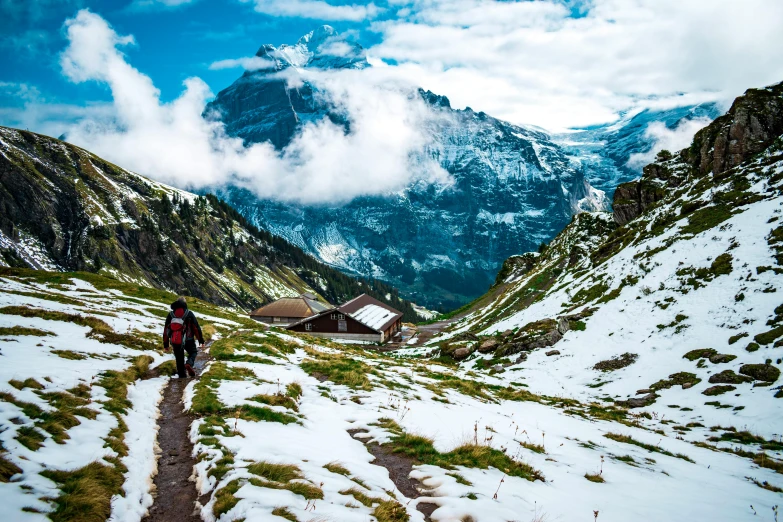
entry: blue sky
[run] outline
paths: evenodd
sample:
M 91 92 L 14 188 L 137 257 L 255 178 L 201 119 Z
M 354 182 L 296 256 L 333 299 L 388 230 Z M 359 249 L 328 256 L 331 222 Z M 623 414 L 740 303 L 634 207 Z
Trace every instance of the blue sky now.
M 159 3 L 140 5 L 128 0 L 40 1 L 0 0 L 0 46 L 0 81 L 34 86 L 47 101 L 78 104 L 112 99 L 106 87 L 96 84 L 72 84 L 59 73 L 59 54 L 67 44 L 63 29 L 65 20 L 74 16 L 80 8 L 87 8 L 103 17 L 121 34 L 132 34 L 137 44 L 124 50 L 133 66 L 154 79 L 163 100 L 171 100 L 181 93 L 183 80 L 195 75 L 203 79 L 215 93 L 235 80 L 242 72 L 235 69 L 209 70 L 209 64 L 220 59 L 251 55 L 264 43 L 293 43 L 301 36 L 317 26 L 328 22 L 341 31 L 360 29 L 367 24 L 362 22 L 269 16 L 255 11 L 252 4 L 233 0 L 199 0 L 172 7 Z M 24 100 L 7 92 L 1 101 L 3 105 L 21 105 Z M 373 35 L 368 33 L 367 40 L 371 42 Z

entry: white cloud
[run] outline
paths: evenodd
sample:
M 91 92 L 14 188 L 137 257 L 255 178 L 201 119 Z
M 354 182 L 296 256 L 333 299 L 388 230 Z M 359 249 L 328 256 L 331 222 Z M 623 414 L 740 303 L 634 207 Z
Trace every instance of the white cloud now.
M 289 146 L 280 153 L 267 143 L 244 147 L 241 140 L 228 137 L 221 122 L 204 120 L 201 115 L 211 94 L 206 84 L 198 78 L 188 78 L 181 96 L 170 103 L 162 103 L 151 79 L 131 66 L 117 47 L 134 42 L 132 37 L 119 36 L 99 15 L 83 10 L 66 23 L 69 44 L 60 59 L 64 74 L 74 82 L 97 81 L 109 85 L 113 98 L 111 118 L 87 118 L 68 131 L 68 139 L 127 168 L 177 186 L 195 188 L 215 186 L 230 182 L 248 188 L 260 197 L 308 203 L 341 202 L 363 195 L 377 195 L 399 190 L 415 180 L 447 182 L 449 176 L 423 152 L 428 144 L 421 131 L 432 116 L 423 102 L 407 95 L 392 82 L 383 81 L 362 71 L 312 72 L 308 79 L 321 87 L 320 91 L 350 120 L 350 132 L 326 119 L 302 127 Z
M 633 169 L 639 169 L 654 161 L 658 152 L 665 150 L 675 153 L 689 146 L 696 132 L 706 126 L 712 121 L 709 117 L 682 120 L 677 127 L 670 129 L 662 122 L 653 122 L 649 124 L 644 134 L 646 138 L 652 140 L 652 149 L 645 153 L 635 153 L 630 155 L 627 165 Z
M 257 12 L 273 16 L 286 17 L 296 17 L 323 20 L 363 21 L 375 18 L 382 10 L 373 3 L 366 5 L 353 4 L 349 5 L 334 5 L 322 0 L 241 0 L 245 2 L 252 2 Z
M 370 50 L 374 56 L 399 64 L 398 73 L 450 98 L 456 107 L 469 106 L 515 123 L 537 125 L 553 130 L 613 121 L 621 111 L 673 104 L 683 101 L 682 93 L 703 100 L 722 100 L 735 97 L 749 87 L 768 85 L 783 78 L 783 1 L 770 0 L 593 0 L 584 4 L 582 17 L 574 17 L 565 2 L 554 0 L 507 2 L 481 0 L 414 0 L 401 3 L 395 19 L 374 22 L 370 28 L 382 34 L 382 42 Z
M 237 68 L 242 68 L 250 71 L 266 69 L 275 69 L 275 64 L 273 61 L 266 58 L 255 56 L 250 57 L 243 57 L 235 59 L 225 59 L 213 62 L 209 67 L 210 70 L 217 70 Z

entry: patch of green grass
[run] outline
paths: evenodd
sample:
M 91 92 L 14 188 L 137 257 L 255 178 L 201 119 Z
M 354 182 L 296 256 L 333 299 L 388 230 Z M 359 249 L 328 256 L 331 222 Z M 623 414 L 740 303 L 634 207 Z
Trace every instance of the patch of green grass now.
M 657 391 L 670 388 L 676 385 L 684 385 L 688 384 L 695 385 L 702 381 L 695 374 L 687 372 L 680 372 L 669 375 L 669 378 L 661 380 L 651 385 L 650 390 Z
M 240 489 L 241 485 L 240 479 L 235 479 L 222 488 L 216 491 L 215 496 L 215 502 L 213 505 L 213 516 L 218 517 L 231 510 L 240 501 L 235 497 L 235 493 Z
M 285 483 L 297 479 L 303 478 L 301 471 L 296 465 L 278 464 L 262 461 L 251 464 L 247 469 L 250 473 L 257 475 L 273 482 L 278 482 Z
M 157 344 L 145 338 L 147 336 L 142 332 L 122 333 L 118 332 L 104 321 L 92 316 L 86 316 L 22 306 L 7 306 L 0 309 L 0 314 L 16 315 L 29 318 L 34 317 L 41 318 L 45 320 L 68 322 L 91 328 L 86 336 L 103 343 L 118 344 L 134 349 L 145 350 L 154 350 L 158 348 Z
M 473 486 L 473 484 L 462 476 L 461 474 L 454 472 L 450 472 L 446 475 L 453 477 L 459 484 L 467 486 Z
M 51 350 L 51 353 L 56 355 L 59 357 L 70 360 L 84 360 L 89 357 L 85 355 L 71 350 Z
M 216 359 L 222 361 L 245 362 L 249 362 L 261 364 L 275 364 L 272 360 L 248 354 L 236 354 L 236 349 L 241 349 L 245 351 L 262 353 L 271 356 L 279 356 L 280 352 L 276 348 L 267 346 L 264 342 L 267 337 L 261 337 L 256 334 L 257 330 L 241 330 L 230 333 L 230 335 L 214 341 L 210 348 L 210 354 Z
M 498 469 L 509 475 L 526 479 L 531 481 L 544 480 L 543 474 L 528 464 L 513 460 L 501 451 L 488 446 L 470 443 L 462 445 L 446 453 L 440 453 L 434 448 L 432 440 L 421 436 L 405 433 L 393 421 L 386 419 L 385 424 L 391 428 L 392 436 L 391 441 L 387 444 L 394 452 L 404 454 L 423 464 L 428 464 L 452 469 L 456 466 L 484 469 L 491 467 Z
M 371 390 L 372 386 L 367 375 L 377 375 L 377 372 L 370 366 L 359 360 L 339 355 L 333 355 L 328 357 L 315 360 L 305 360 L 300 366 L 305 372 L 312 376 L 321 376 L 335 384 L 344 385 L 354 389 Z
M 634 466 L 638 465 L 637 464 L 635 460 L 632 456 L 628 455 L 624 455 L 620 456 L 613 456 L 614 459 L 625 463 Z
M 340 463 L 336 461 L 333 461 L 323 466 L 324 468 L 333 473 L 345 476 L 350 476 L 350 471 L 346 468 Z
M 761 333 L 755 336 L 754 339 L 756 342 L 762 345 L 767 345 L 773 343 L 777 339 L 783 336 L 783 325 L 774 328 L 766 332 Z
M 298 401 L 301 396 L 303 392 L 302 388 L 300 384 L 296 382 L 291 382 L 286 387 L 286 395 L 291 398 L 295 401 Z
M 218 398 L 217 391 L 221 381 L 228 380 L 252 380 L 257 379 L 255 374 L 252 370 L 241 367 L 229 367 L 225 362 L 215 362 L 210 365 L 207 370 L 203 372 L 194 387 L 194 394 L 191 407 L 191 411 L 196 414 L 207 415 L 225 412 L 229 410 Z
M 689 351 L 682 357 L 692 361 L 703 358 L 708 358 L 717 354 L 718 353 L 715 349 L 709 348 L 702 348 Z
M 123 371 L 110 370 L 102 373 L 97 385 L 103 387 L 109 400 L 104 403 L 104 409 L 112 413 L 127 414 L 126 410 L 132 406 L 131 402 L 127 398 L 127 386 L 132 383 L 141 378 L 147 373 L 149 366 L 154 360 L 152 357 L 145 355 L 134 357 L 130 367 Z
M 382 500 L 368 495 L 362 491 L 354 487 L 352 488 L 339 491 L 339 494 L 344 495 L 352 496 L 356 500 L 362 504 L 367 507 L 371 507 L 375 504 L 379 503 Z
M 682 459 L 692 463 L 694 461 L 687 456 L 682 454 L 674 454 L 657 446 L 655 446 L 640 442 L 630 436 L 610 432 L 605 434 L 604 437 L 623 443 L 637 446 L 651 452 L 660 453 L 669 456 Z
M 742 332 L 742 333 L 731 336 L 728 340 L 728 344 L 731 345 L 735 343 L 741 339 L 748 336 L 749 334 L 745 332 Z
M 275 422 L 283 424 L 288 424 L 295 423 L 299 420 L 296 417 L 264 407 L 259 407 L 244 405 L 238 409 L 239 413 L 239 417 L 245 420 L 256 422 L 264 421 L 265 422 Z
M 680 232 L 683 234 L 691 234 L 695 235 L 702 232 L 710 229 L 718 225 L 724 221 L 730 218 L 733 214 L 730 208 L 725 205 L 714 205 L 702 208 L 691 213 L 688 218 L 688 224 L 682 227 Z
M 281 406 L 294 411 L 298 411 L 298 405 L 291 397 L 281 394 L 261 394 L 248 398 L 250 400 L 273 406 Z
M 61 494 L 54 500 L 56 507 L 54 511 L 48 514 L 49 518 L 54 522 L 103 522 L 108 519 L 111 513 L 111 497 L 121 493 L 124 479 L 122 472 L 118 468 L 98 462 L 94 462 L 82 468 L 71 471 L 44 470 L 40 474 L 57 483 L 60 487 Z
M 48 336 L 56 336 L 56 334 L 50 331 L 33 328 L 30 328 L 18 326 L 11 327 L 0 327 L 0 336 L 37 336 L 41 337 Z
M 569 324 L 571 330 L 580 331 L 585 331 L 586 329 L 586 324 L 584 321 L 578 320 L 576 321 L 571 321 Z

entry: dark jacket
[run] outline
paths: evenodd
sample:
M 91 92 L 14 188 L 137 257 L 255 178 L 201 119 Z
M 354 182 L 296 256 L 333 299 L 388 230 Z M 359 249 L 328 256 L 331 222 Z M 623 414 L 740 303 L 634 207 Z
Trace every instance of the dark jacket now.
M 185 326 L 185 334 L 184 338 L 185 342 L 191 341 L 196 338 L 199 342 L 204 345 L 203 334 L 201 328 L 194 313 L 187 309 L 187 304 L 182 300 L 178 300 L 171 304 L 171 310 L 166 319 L 163 335 L 163 344 L 166 349 L 169 346 L 171 333 L 170 324 L 173 317 L 173 312 L 178 309 L 185 308 L 184 322 Z

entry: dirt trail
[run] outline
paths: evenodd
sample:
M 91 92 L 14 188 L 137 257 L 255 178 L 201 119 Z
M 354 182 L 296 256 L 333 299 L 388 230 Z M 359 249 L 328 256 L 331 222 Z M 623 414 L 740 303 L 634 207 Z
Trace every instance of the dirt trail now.
M 357 433 L 367 433 L 362 430 L 349 430 L 348 432 L 354 439 L 363 443 L 368 450 L 375 458 L 373 464 L 381 466 L 387 469 L 390 477 L 399 491 L 409 499 L 415 499 L 422 496 L 418 488 L 420 484 L 418 481 L 409 477 L 414 463 L 413 459 L 407 456 L 391 452 L 387 448 L 376 443 L 369 443 L 366 439 L 354 437 Z M 432 503 L 418 503 L 415 508 L 423 514 L 426 522 L 430 522 L 430 516 L 438 506 Z
M 197 491 L 194 483 L 190 480 L 196 460 L 192 457 L 193 445 L 189 439 L 190 425 L 196 417 L 184 411 L 183 394 L 186 386 L 193 379 L 179 379 L 175 377 L 171 379 L 164 392 L 160 408 L 161 416 L 159 420 L 158 444 L 161 450 L 158 466 L 158 473 L 154 480 L 155 489 L 153 494 L 155 499 L 147 517 L 143 518 L 143 522 L 189 522 L 202 521 L 195 509 L 195 503 L 197 499 Z M 200 348 L 195 366 L 198 377 L 209 357 L 204 352 L 204 348 Z

